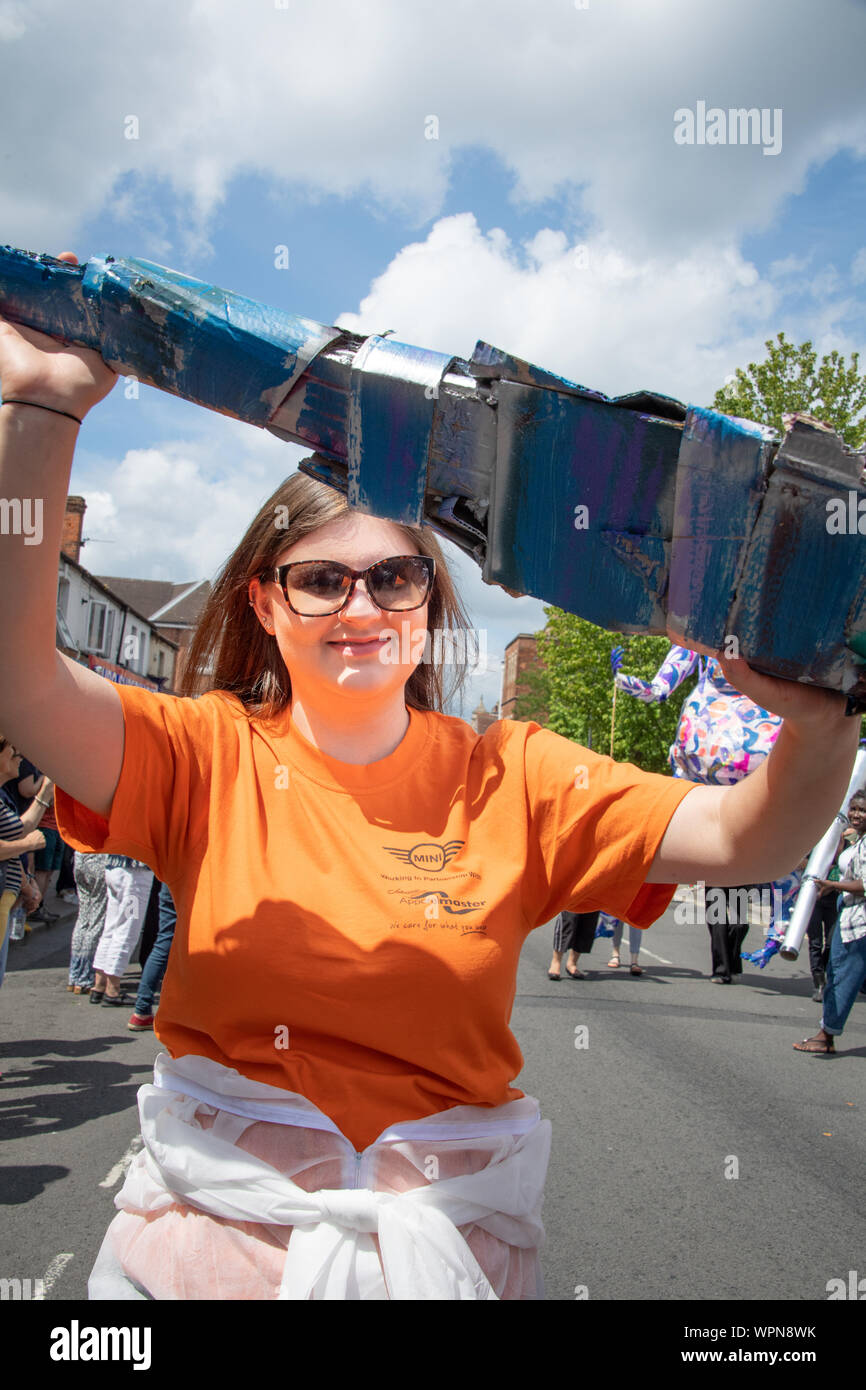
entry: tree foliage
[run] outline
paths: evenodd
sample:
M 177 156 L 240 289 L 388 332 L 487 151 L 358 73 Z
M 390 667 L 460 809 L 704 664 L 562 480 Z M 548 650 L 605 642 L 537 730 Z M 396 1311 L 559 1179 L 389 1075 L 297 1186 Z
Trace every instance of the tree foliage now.
M 548 706 L 547 727 L 595 751 L 609 755 L 614 685 L 609 655 L 616 645 L 624 648 L 621 671 L 651 680 L 668 653 L 671 644 L 666 637 L 629 636 L 604 630 L 578 617 L 552 607 L 545 607 L 546 627 L 538 636 L 539 654 L 545 663 Z M 668 753 L 675 735 L 683 700 L 695 685 L 695 679 L 684 683 L 667 703 L 647 705 L 622 691 L 617 692 L 613 755 L 617 761 L 632 762 L 648 771 L 669 772 Z
M 849 366 L 842 354 L 834 350 L 819 360 L 810 340 L 796 346 L 780 332 L 775 340 L 766 340 L 767 358 L 761 363 L 750 363 L 745 370 L 737 368 L 733 380 L 716 392 L 712 407 L 730 416 L 737 416 L 768 425 L 783 434 L 783 413 L 807 412 L 834 428 L 851 448 L 860 448 L 866 441 L 866 376 L 859 373 L 859 353 L 852 353 Z

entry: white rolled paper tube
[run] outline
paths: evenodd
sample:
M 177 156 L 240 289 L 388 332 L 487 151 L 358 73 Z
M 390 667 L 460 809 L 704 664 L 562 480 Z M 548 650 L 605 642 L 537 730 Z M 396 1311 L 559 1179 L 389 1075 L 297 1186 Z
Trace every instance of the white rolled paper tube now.
M 803 880 L 780 952 L 785 960 L 796 960 L 819 892 L 814 878 L 824 878 L 832 863 L 841 834 L 848 824 L 847 810 L 851 797 L 866 786 L 866 749 L 860 747 L 856 755 L 850 781 L 842 806 L 825 834 L 810 856 L 804 873 Z

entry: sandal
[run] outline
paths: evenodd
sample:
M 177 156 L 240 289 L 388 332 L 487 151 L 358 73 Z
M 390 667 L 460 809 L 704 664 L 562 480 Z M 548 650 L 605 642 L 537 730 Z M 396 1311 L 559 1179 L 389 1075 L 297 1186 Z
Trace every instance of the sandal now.
M 567 968 L 566 972 L 569 976 L 571 978 L 575 980 L 584 980 L 588 978 L 586 973 L 578 969 L 573 971 Z
M 621 964 L 620 960 L 619 955 L 615 953 L 607 963 L 608 968 L 618 968 Z
M 549 971 L 548 976 L 549 979 L 555 981 L 561 981 L 561 974 L 556 973 Z
M 815 1055 L 836 1055 L 835 1051 L 834 1040 L 831 1036 L 829 1040 L 814 1037 L 805 1039 L 798 1043 L 793 1044 L 794 1049 L 803 1052 L 809 1053 Z
M 642 968 L 636 964 L 632 964 L 630 967 L 630 974 L 633 976 L 642 976 L 644 972 Z
M 104 991 L 98 991 L 94 989 L 91 989 L 89 999 L 91 1004 L 101 1004 L 104 995 Z
M 125 1003 L 127 997 L 126 992 L 124 991 L 116 995 L 110 995 L 106 994 L 102 1000 L 102 1006 L 119 1007 Z

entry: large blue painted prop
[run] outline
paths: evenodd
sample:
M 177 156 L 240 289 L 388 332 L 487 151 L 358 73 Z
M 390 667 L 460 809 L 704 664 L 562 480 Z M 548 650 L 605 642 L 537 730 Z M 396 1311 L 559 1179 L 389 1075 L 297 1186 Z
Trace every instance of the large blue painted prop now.
M 691 650 L 712 654 L 736 636 L 740 652 L 757 670 L 848 693 L 850 711 L 866 709 L 866 496 L 862 457 L 849 451 L 830 428 L 796 416 L 782 440 L 762 426 L 645 392 L 611 399 L 479 342 L 468 362 L 373 335 L 365 338 L 266 306 L 145 261 L 95 257 L 81 267 L 8 247 L 0 249 L 0 314 L 56 337 L 98 350 L 115 370 L 313 449 L 318 457 L 303 470 L 344 492 L 355 508 L 399 521 L 428 524 L 478 561 L 485 581 L 543 599 L 609 630 L 666 635 Z

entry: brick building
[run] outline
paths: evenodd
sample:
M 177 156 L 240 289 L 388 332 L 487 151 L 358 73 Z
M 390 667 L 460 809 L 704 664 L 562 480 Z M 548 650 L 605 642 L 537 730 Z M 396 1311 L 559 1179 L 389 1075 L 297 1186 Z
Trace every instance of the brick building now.
M 515 637 L 506 647 L 504 657 L 501 708 L 503 718 L 514 718 L 514 707 L 519 696 L 528 693 L 528 688 L 521 676 L 530 668 L 540 668 L 543 664 L 538 656 L 536 635 L 522 633 Z

